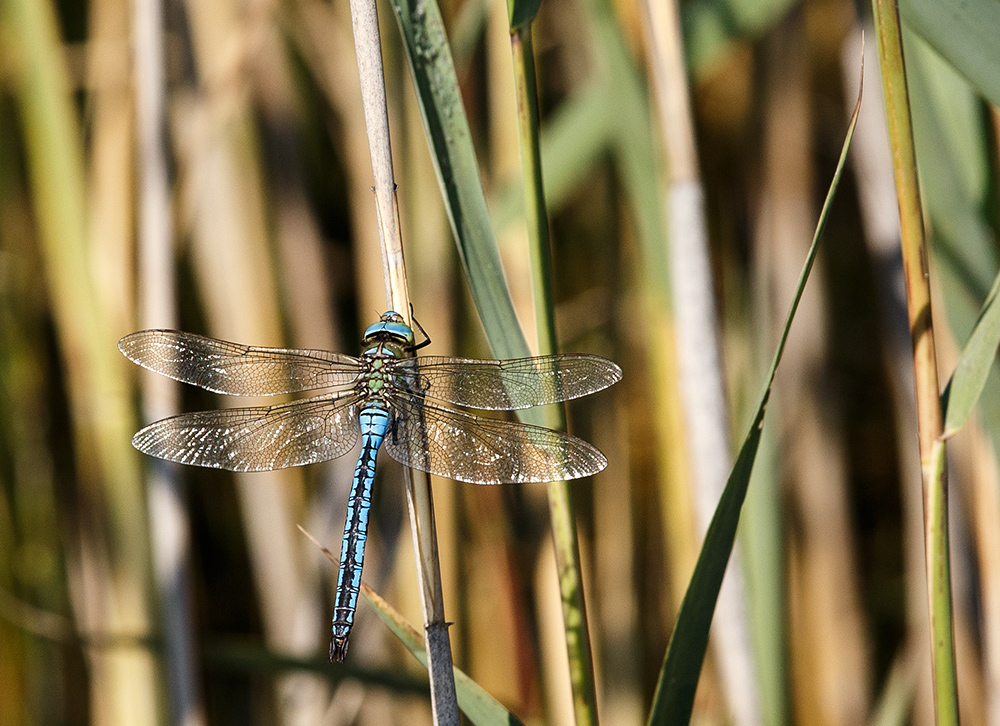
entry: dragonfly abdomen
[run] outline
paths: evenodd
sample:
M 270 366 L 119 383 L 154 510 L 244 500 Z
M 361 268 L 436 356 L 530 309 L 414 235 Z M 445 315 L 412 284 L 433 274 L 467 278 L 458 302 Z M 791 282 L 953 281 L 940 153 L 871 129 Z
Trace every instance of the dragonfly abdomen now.
M 330 649 L 330 660 L 343 661 L 346 655 L 349 634 L 352 627 L 361 582 L 370 506 L 377 454 L 388 427 L 389 417 L 388 411 L 381 405 L 372 403 L 368 405 L 359 412 L 359 421 L 362 433 L 362 448 L 355 471 L 345 525 L 332 628 L 332 637 Z

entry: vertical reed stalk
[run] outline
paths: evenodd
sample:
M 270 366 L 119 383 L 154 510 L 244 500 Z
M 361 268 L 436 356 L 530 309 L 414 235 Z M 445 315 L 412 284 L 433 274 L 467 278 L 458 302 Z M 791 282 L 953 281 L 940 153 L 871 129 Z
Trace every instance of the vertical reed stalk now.
M 537 90 L 530 21 L 511 30 L 511 36 L 525 194 L 525 199 L 539 354 L 555 354 L 557 347 L 551 279 L 551 259 L 547 213 L 542 178 Z M 576 723 L 581 726 L 598 722 L 593 659 L 587 620 L 573 503 L 568 483 L 552 481 L 547 487 L 572 686 Z M 564 405 L 545 407 L 545 426 L 565 431 L 566 425 Z
M 715 303 L 703 189 L 701 184 L 678 3 L 645 0 L 643 6 L 651 67 L 668 172 L 665 206 L 679 376 L 693 479 L 695 507 L 701 538 L 706 532 L 729 475 L 732 460 L 729 436 L 729 416 L 724 387 L 718 318 Z M 738 551 L 733 553 L 719 598 L 712 634 L 727 701 L 736 723 L 745 726 L 761 723 L 758 675 L 751 650 L 743 569 Z
M 166 130 L 166 92 L 163 20 L 163 4 L 158 0 L 134 0 L 132 16 L 136 122 L 136 159 L 138 182 L 139 218 L 138 289 L 141 296 L 140 327 L 176 327 L 176 313 L 173 241 Z M 194 651 L 190 583 L 190 529 L 177 465 L 152 458 L 148 487 L 148 502 L 154 570 L 164 634 L 171 723 L 180 726 L 198 726 L 206 722 Z M 143 386 L 143 415 L 147 422 L 171 416 L 178 412 L 179 394 L 175 380 L 145 372 Z
M 856 57 L 864 52 L 866 77 L 863 82 L 870 99 L 859 115 L 857 139 L 851 151 L 855 177 L 858 181 L 861 213 L 868 253 L 874 264 L 886 370 L 890 372 L 889 385 L 896 431 L 896 456 L 900 464 L 899 486 L 902 496 L 904 565 L 906 589 L 907 650 L 911 661 L 919 662 L 928 636 L 929 618 L 927 613 L 922 524 L 921 473 L 912 362 L 912 344 L 908 323 L 899 244 L 899 215 L 892 202 L 895 197 L 891 152 L 884 118 L 882 88 L 870 81 L 870 74 L 879 72 L 877 46 L 864 43 L 865 34 L 873 35 L 872 27 L 858 27 L 845 45 L 842 56 L 843 80 L 848 93 L 854 95 L 860 81 L 856 73 Z M 931 689 L 917 688 L 915 708 L 916 714 L 931 713 Z M 925 722 L 917 715 L 915 723 Z M 882 709 L 876 705 L 876 715 Z
M 399 313 L 412 325 L 399 222 L 398 204 L 393 172 L 384 79 L 376 5 L 374 0 L 351 0 L 350 4 L 366 125 L 375 183 L 374 188 L 384 271 L 387 306 Z M 431 690 L 432 711 L 435 724 L 459 724 L 459 716 L 447 623 L 445 619 L 432 498 L 428 474 L 406 468 L 405 475 L 407 498 L 423 612 Z
M 240 16 L 242 5 L 232 0 L 187 3 L 191 45 L 201 101 L 196 106 L 178 105 L 176 135 L 179 174 L 192 203 L 190 258 L 209 330 L 221 336 L 277 345 L 282 339 L 279 301 L 270 244 L 259 140 L 246 93 L 240 92 L 238 65 L 251 38 Z M 304 565 L 294 531 L 295 508 L 303 483 L 301 470 L 290 469 L 235 476 L 248 553 L 258 597 L 262 629 L 268 646 L 276 651 L 304 655 L 316 652 L 314 625 L 321 617 L 316 573 Z M 323 682 L 312 674 L 288 673 L 274 679 L 278 720 L 290 723 L 318 723 L 327 705 Z
M 417 300 L 427 300 L 431 305 L 422 315 L 426 324 L 435 331 L 435 342 L 445 350 L 454 350 L 452 334 L 456 314 L 449 276 L 453 269 L 454 249 L 442 198 L 437 185 L 432 160 L 427 150 L 416 97 L 410 87 L 403 90 L 405 137 L 407 146 L 403 208 L 415 211 L 404 216 L 409 248 L 415 255 L 410 258 L 410 280 Z M 466 583 L 460 576 L 463 555 L 469 557 L 468 550 L 459 550 L 459 488 L 464 484 L 440 479 L 431 479 L 432 483 L 438 485 L 433 511 L 442 514 L 440 532 L 435 526 L 435 539 L 440 553 L 444 553 L 444 569 L 441 579 L 444 594 L 437 599 L 451 603 L 452 611 L 462 611 L 460 603 Z M 468 635 L 468 623 L 463 623 L 464 630 L 449 632 L 449 645 L 461 654 L 461 634 Z
M 55 8 L 46 0 L 11 0 L 0 4 L 19 55 L 16 80 L 42 261 L 62 362 L 65 367 L 77 470 L 78 497 L 92 506 L 92 515 L 81 522 L 82 557 L 95 567 L 93 579 L 82 578 L 75 604 L 84 635 L 110 639 L 147 636 L 150 626 L 150 567 L 144 500 L 137 458 L 128 443 L 133 425 L 123 371 L 125 363 L 114 348 L 114 340 L 91 278 L 86 223 L 82 138 L 65 68 Z M 84 648 L 90 670 L 90 704 L 92 721 L 103 724 L 159 724 L 157 667 L 146 648 L 121 646 L 109 648 Z
M 959 723 L 952 607 L 948 522 L 946 447 L 940 437 L 943 426 L 932 316 L 928 269 L 928 253 L 923 223 L 897 0 L 873 0 L 874 16 L 900 219 L 901 243 L 913 356 L 924 503 L 925 557 L 931 626 L 932 665 L 936 723 L 941 726 Z

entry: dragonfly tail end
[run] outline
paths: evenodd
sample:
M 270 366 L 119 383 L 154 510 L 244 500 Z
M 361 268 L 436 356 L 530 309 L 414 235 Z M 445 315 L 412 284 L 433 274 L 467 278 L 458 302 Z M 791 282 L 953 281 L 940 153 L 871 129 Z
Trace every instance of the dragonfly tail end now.
M 329 658 L 330 662 L 334 662 L 343 663 L 346 657 L 348 645 L 348 641 L 347 637 L 340 637 L 334 636 L 331 642 L 329 654 Z

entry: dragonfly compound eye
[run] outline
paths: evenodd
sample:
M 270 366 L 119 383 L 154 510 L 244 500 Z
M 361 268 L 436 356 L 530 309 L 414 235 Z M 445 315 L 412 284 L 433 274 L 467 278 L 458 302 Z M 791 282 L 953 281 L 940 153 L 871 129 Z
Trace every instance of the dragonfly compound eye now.
M 391 312 L 384 315 L 380 321 L 368 327 L 365 332 L 362 345 L 367 347 L 373 344 L 384 343 L 399 346 L 405 349 L 413 346 L 415 338 L 412 329 L 404 323 L 399 315 Z

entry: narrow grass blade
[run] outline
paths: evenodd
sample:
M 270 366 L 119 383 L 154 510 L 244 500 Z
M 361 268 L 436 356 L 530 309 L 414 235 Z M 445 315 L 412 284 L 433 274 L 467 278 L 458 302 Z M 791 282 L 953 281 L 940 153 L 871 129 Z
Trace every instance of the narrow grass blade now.
M 476 726 L 523 726 L 521 721 L 514 716 L 470 677 L 456 667 L 454 671 L 457 695 L 460 709 Z M 423 637 L 395 610 L 383 598 L 362 582 L 362 592 L 382 620 L 423 666 L 427 666 L 427 655 L 423 645 Z
M 818 243 L 828 217 L 831 204 L 841 176 L 857 120 L 861 99 L 859 94 L 833 180 L 830 186 L 779 342 L 756 411 L 705 538 L 700 556 L 683 602 L 660 675 L 649 719 L 650 724 L 687 724 L 690 719 L 695 693 L 708 641 L 709 630 L 723 576 L 732 551 L 740 515 L 760 441 L 765 412 L 776 370 L 782 356 L 793 319 L 818 250 Z
M 542 174 L 539 124 L 540 114 L 531 27 L 529 23 L 511 31 L 511 47 L 517 103 L 529 252 L 539 354 L 548 355 L 558 352 L 552 284 L 549 224 Z M 569 666 L 575 722 L 581 726 L 597 724 L 597 703 L 593 656 L 588 627 L 573 500 L 569 486 L 563 480 L 548 484 L 549 507 Z M 566 431 L 565 407 L 548 405 L 544 410 L 545 426 Z
M 530 355 L 529 349 L 519 326 L 505 280 L 482 186 L 478 164 L 439 7 L 433 0 L 393 0 L 392 6 L 399 25 L 423 120 L 452 229 L 470 288 L 494 355 L 501 358 L 516 358 Z

